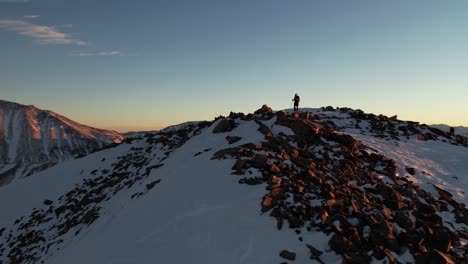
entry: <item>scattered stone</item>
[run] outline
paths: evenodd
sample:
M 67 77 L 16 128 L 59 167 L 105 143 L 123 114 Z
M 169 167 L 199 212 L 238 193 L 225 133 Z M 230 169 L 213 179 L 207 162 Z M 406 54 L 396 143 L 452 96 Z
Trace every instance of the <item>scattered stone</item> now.
M 148 184 L 146 184 L 146 186 L 147 190 L 151 190 L 155 185 L 161 182 L 161 179 L 157 179 L 159 180 L 156 180 Z
M 238 142 L 241 139 L 243 138 L 236 136 L 226 136 L 226 139 L 230 145 L 231 144 Z
M 288 251 L 289 250 L 283 250 L 280 252 L 280 256 L 285 259 L 292 261 L 294 261 L 296 258 L 296 253 Z
M 315 257 L 316 258 L 320 257 L 323 253 L 323 252 L 317 249 L 311 245 L 307 244 L 306 246 L 307 246 L 311 254 L 311 256 Z

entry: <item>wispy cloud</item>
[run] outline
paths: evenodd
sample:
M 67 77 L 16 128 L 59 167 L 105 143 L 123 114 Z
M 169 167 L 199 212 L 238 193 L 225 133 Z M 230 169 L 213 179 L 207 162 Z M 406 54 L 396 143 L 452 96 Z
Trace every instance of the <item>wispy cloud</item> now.
M 32 38 L 40 43 L 45 44 L 59 44 L 82 45 L 87 45 L 88 43 L 84 41 L 76 39 L 71 38 L 68 34 L 58 31 L 55 27 L 38 25 L 33 24 L 27 21 L 21 20 L 0 20 L 0 27 L 17 33 L 17 34 L 27 36 Z M 1 2 L 6 0 L 0 0 Z
M 98 56 L 122 56 L 125 54 L 118 50 L 114 50 L 116 51 L 110 51 L 92 52 L 83 52 L 79 53 L 79 56 L 83 57 Z
M 39 15 L 25 15 L 24 18 L 31 19 L 39 18 L 41 16 Z

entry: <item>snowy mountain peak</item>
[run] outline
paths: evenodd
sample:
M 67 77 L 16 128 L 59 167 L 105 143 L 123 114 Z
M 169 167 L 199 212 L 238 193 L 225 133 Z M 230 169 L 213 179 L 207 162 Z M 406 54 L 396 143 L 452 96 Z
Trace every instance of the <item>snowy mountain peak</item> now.
M 245 263 L 464 263 L 467 251 L 468 213 L 466 206 L 468 139 L 419 124 L 346 108 L 301 109 L 301 112 L 283 111 L 275 112 L 265 106 L 252 114 L 232 113 L 226 117 L 221 116 L 212 122 L 191 122 L 129 138 L 117 146 L 57 165 L 36 175 L 5 186 L 0 192 L 0 200 L 12 199 L 16 204 L 0 203 L 0 263 Z
M 120 143 L 125 137 L 114 131 L 102 130 L 79 124 L 63 116 L 51 111 L 41 110 L 32 105 L 27 106 L 12 102 L 0 100 L 0 184 L 11 181 L 16 175 L 21 176 L 27 176 L 37 171 L 48 167 L 60 161 L 79 156 L 85 155 L 102 148 L 109 144 Z

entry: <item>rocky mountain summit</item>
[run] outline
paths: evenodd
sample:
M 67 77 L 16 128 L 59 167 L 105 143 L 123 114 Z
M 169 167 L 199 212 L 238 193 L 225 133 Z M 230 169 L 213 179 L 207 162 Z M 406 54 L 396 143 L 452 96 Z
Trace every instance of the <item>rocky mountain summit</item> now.
M 83 156 L 113 144 L 121 142 L 125 137 L 116 132 L 94 128 L 79 124 L 63 116 L 51 111 L 41 110 L 33 106 L 28 106 L 6 101 L 0 100 L 0 186 L 9 182 L 15 177 L 28 176 L 34 173 L 42 170 L 54 165 L 61 161 L 76 157 Z
M 52 192 L 46 185 L 37 187 L 20 207 L 0 217 L 0 263 L 99 263 L 111 259 L 136 263 L 184 263 L 189 261 L 211 263 L 465 263 L 468 252 L 468 212 L 465 195 L 467 167 L 462 163 L 467 156 L 468 139 L 417 123 L 346 108 L 305 109 L 300 112 L 273 111 L 266 105 L 252 114 L 232 113 L 209 122 L 192 122 L 126 139 L 119 145 L 73 161 L 68 167 L 58 165 L 41 173 L 44 182 L 54 182 L 66 174 L 71 180 L 56 185 Z M 0 199 L 20 197 L 17 191 L 37 185 L 39 177 L 32 177 L 29 182 L 8 185 L 0 194 Z M 440 159 L 449 154 L 454 170 L 444 167 Z M 437 149 L 442 152 L 432 156 Z M 430 155 L 425 152 L 431 146 Z
M 435 186 L 438 197 L 423 190 L 406 178 L 396 175 L 396 161 L 374 151 L 349 135 L 336 132 L 338 126 L 329 119 L 317 115 L 311 116 L 309 112 L 299 113 L 273 112 L 265 105 L 258 113 L 268 120 L 276 117 L 276 124 L 290 128 L 295 133 L 290 135 L 282 134 L 274 135 L 269 128 L 257 119 L 259 130 L 266 138 L 261 145 L 247 144 L 218 151 L 213 159 L 235 158 L 236 162 L 232 169 L 236 175 L 245 175 L 251 167 L 261 170 L 261 176 L 242 177 L 238 183 L 250 185 L 267 184 L 267 192 L 263 197 L 261 211 L 275 218 L 278 230 L 286 226 L 295 230 L 300 241 L 306 228 L 307 232 L 323 232 L 332 236 L 328 243 L 331 249 L 342 256 L 344 263 L 370 263 L 373 257 L 380 261 L 386 257 L 389 263 L 398 263 L 397 258 L 408 249 L 417 263 L 461 263 L 465 261 L 468 247 L 460 242 L 460 237 L 467 239 L 467 229 L 453 230 L 444 226 L 444 220 L 435 212 L 451 212 L 454 216 L 456 223 L 468 225 L 468 210 L 464 204 L 456 202 L 450 193 Z M 406 141 L 412 136 L 417 136 L 418 140 L 439 140 L 468 147 L 467 138 L 448 134 L 433 128 L 382 116 L 369 115 L 349 109 L 337 109 L 356 119 L 356 128 L 362 128 L 359 124 L 363 121 L 370 122 L 370 127 L 363 128 L 381 137 L 399 141 L 402 136 Z M 213 132 L 224 132 L 235 128 L 235 119 L 256 119 L 242 114 L 231 114 L 231 118 L 223 119 Z M 321 263 L 325 263 L 320 258 L 321 252 L 307 243 L 311 257 Z M 408 173 L 414 174 L 414 168 L 407 168 Z

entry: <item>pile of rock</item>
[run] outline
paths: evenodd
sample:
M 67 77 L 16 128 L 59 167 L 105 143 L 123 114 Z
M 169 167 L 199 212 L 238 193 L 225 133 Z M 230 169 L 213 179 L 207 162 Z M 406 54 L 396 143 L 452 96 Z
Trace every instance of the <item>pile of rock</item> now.
M 437 263 L 461 263 L 468 252 L 468 248 L 461 245 L 459 236 L 466 236 L 466 231 L 446 227 L 437 212 L 451 212 L 459 223 L 468 225 L 468 211 L 465 205 L 457 203 L 449 194 L 442 190 L 439 199 L 416 186 L 404 177 L 397 177 L 395 161 L 382 155 L 374 153 L 351 136 L 337 132 L 328 126 L 312 121 L 309 115 L 305 114 L 278 112 L 276 124 L 291 128 L 295 135 L 289 136 L 282 134 L 275 135 L 258 119 L 259 131 L 265 135 L 262 145 L 247 144 L 219 151 L 213 155 L 213 159 L 234 158 L 233 174 L 245 175 L 253 169 L 258 169 L 262 176 L 244 176 L 238 183 L 253 185 L 267 183 L 266 191 L 261 204 L 261 211 L 269 214 L 276 219 L 278 230 L 286 225 L 297 232 L 299 240 L 304 241 L 299 230 L 305 228 L 311 232 L 321 231 L 331 236 L 329 243 L 330 248 L 343 256 L 344 263 L 371 263 L 371 257 L 381 260 L 385 258 L 391 263 L 397 263 L 397 256 L 408 250 L 418 263 L 427 263 L 431 259 L 438 259 Z M 311 251 L 310 257 L 319 261 L 321 253 L 311 245 L 306 245 Z

